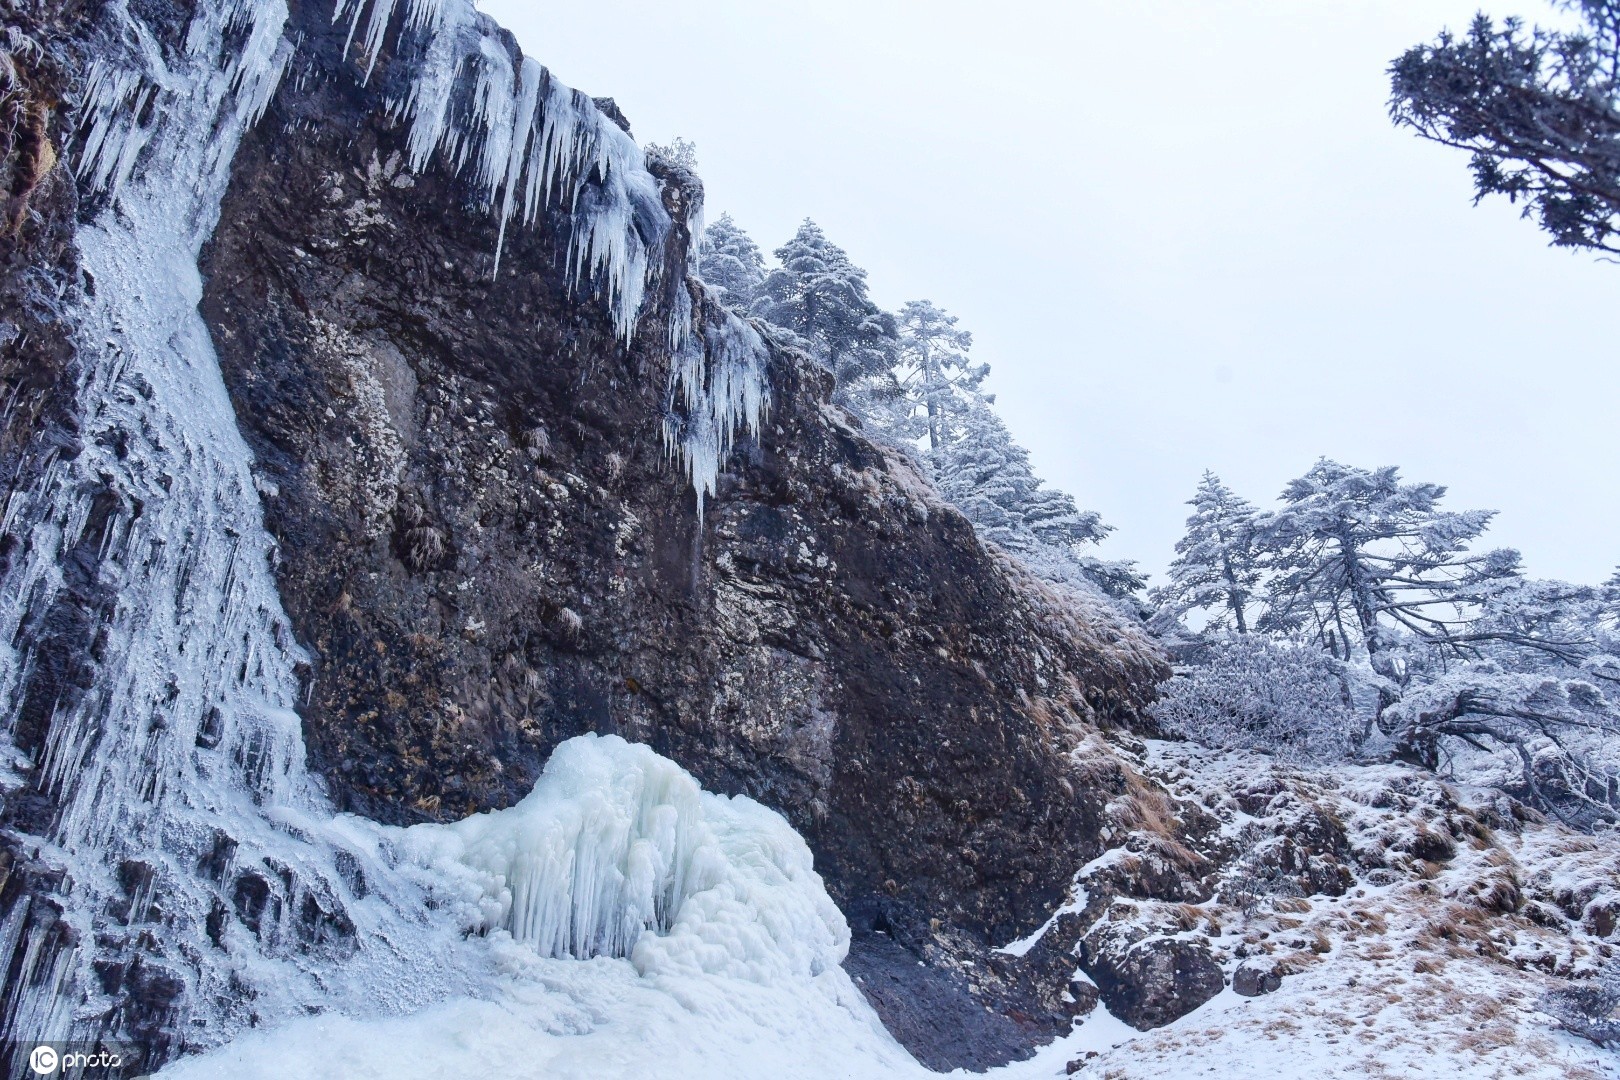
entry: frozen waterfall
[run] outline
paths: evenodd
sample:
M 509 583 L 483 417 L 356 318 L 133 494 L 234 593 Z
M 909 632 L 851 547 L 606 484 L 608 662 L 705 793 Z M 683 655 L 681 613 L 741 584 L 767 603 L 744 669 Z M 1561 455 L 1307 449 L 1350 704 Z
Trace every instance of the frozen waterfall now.
M 490 958 L 464 941 L 441 875 L 399 853 L 419 845 L 333 814 L 306 767 L 299 718 L 301 652 L 279 600 L 251 466 L 202 316 L 198 253 L 213 231 L 239 142 L 267 108 L 297 54 L 284 0 L 201 0 L 175 48 L 131 6 L 105 7 L 83 93 L 72 164 L 100 210 L 77 233 L 86 286 L 76 301 L 78 452 L 54 451 L 36 484 L 10 493 L 3 521 L 20 542 L 0 580 L 0 694 L 6 702 L 0 796 L 46 805 L 19 839 L 37 885 L 0 914 L 0 962 L 9 963 L 1 1038 L 118 1039 L 155 1025 L 188 1047 L 216 1046 L 244 1028 L 328 1008 L 395 1014 L 484 985 Z M 469 0 L 339 0 L 333 18 L 348 21 L 358 80 L 372 77 L 390 33 L 409 91 L 378 106 L 403 125 L 413 168 L 444 167 L 465 175 L 504 229 L 528 227 L 550 206 L 569 221 L 567 260 L 576 285 L 603 300 L 620 335 L 629 340 L 663 270 L 672 224 L 639 148 L 590 101 L 512 50 Z M 594 900 L 559 916 L 547 883 L 554 866 L 519 844 L 501 864 L 501 829 L 529 828 L 562 812 L 555 797 L 434 834 L 435 851 L 466 844 L 465 872 L 509 881 L 483 900 L 506 910 L 484 930 L 512 929 L 549 953 L 615 952 L 649 938 L 692 945 L 682 956 L 713 957 L 725 919 L 762 908 L 743 967 L 800 947 L 835 969 L 839 921 L 778 821 L 754 847 L 727 847 L 761 809 L 735 806 L 692 817 L 696 786 L 642 760 L 644 782 L 676 793 L 634 823 L 622 854 L 577 834 L 564 861 Z M 751 327 L 692 302 L 697 283 L 672 288 L 669 439 L 702 503 L 737 430 L 756 431 L 767 400 L 764 345 Z M 94 679 L 42 703 L 27 698 L 63 624 L 88 626 Z M 748 859 L 776 867 L 777 886 L 737 877 Z M 139 979 L 151 1016 L 130 1015 L 120 994 Z M 27 709 L 45 712 L 35 731 L 18 727 Z M 647 943 L 647 964 L 675 948 Z M 776 886 L 799 900 L 767 903 Z

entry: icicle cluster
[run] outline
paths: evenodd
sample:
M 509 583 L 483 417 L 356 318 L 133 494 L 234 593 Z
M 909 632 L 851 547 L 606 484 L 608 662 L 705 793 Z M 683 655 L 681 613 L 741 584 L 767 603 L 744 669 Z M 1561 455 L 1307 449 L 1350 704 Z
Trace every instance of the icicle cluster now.
M 558 746 L 529 797 L 508 810 L 481 814 L 449 826 L 416 825 L 406 838 L 419 857 L 448 876 L 468 874 L 482 895 L 482 929 L 504 930 L 549 957 L 628 956 L 644 974 L 719 974 L 765 982 L 816 976 L 841 964 L 850 938 L 843 916 L 826 895 L 806 844 L 780 816 L 745 797 L 727 798 L 703 791 L 688 773 L 650 749 L 613 736 L 586 735 Z
M 285 0 L 199 0 L 182 48 L 167 51 L 128 7 L 110 5 L 83 100 L 75 165 L 83 185 L 109 202 L 78 234 L 82 266 L 96 287 L 77 300 L 79 454 L 52 461 L 32 488 L 14 492 L 4 508 L 5 529 L 22 540 L 0 581 L 0 698 L 6 705 L 0 791 L 9 799 L 26 774 L 58 811 L 26 844 L 56 873 L 69 935 L 52 932 L 26 896 L 0 915 L 0 964 L 11 965 L 0 1039 L 116 1036 L 98 972 L 155 964 L 184 983 L 176 1004 L 182 1037 L 195 1044 L 225 1040 L 240 1026 L 294 1014 L 337 999 L 371 1012 L 405 1009 L 473 979 L 455 927 L 424 902 L 435 881 L 392 858 L 388 833 L 334 817 L 304 765 L 296 669 L 303 659 L 280 604 L 251 466 L 202 316 L 198 253 L 213 231 L 240 139 L 265 110 L 292 58 Z M 509 881 L 499 924 L 559 955 L 630 952 L 640 964 L 707 964 L 701 957 L 730 956 L 743 968 L 837 964 L 840 918 L 808 876 L 808 853 L 781 821 L 752 803 L 712 801 L 667 761 L 635 759 L 639 808 L 620 833 L 598 810 L 579 811 L 571 833 L 550 794 L 510 820 L 554 839 L 503 842 L 505 824 L 466 825 L 467 863 Z M 627 341 L 662 270 L 672 224 L 638 147 L 589 100 L 513 52 L 469 0 L 336 0 L 369 79 L 399 14 L 390 85 L 406 88 L 383 106 L 406 126 L 412 168 L 437 160 L 469 176 L 505 232 L 557 208 L 572 222 L 568 259 L 576 286 L 596 291 Z M 756 432 L 767 403 L 765 346 L 754 329 L 706 302 L 699 318 L 687 281 L 672 290 L 668 439 L 704 505 L 737 431 Z M 53 614 L 102 601 L 94 685 L 56 702 L 32 761 L 16 747 L 23 695 L 51 637 Z M 615 793 L 623 780 L 564 763 L 557 775 L 589 775 Z
M 33 488 L 14 492 L 5 508 L 5 529 L 22 540 L 0 585 L 0 689 L 9 754 L 18 755 L 16 726 L 33 669 L 50 653 L 57 615 L 88 605 L 97 629 L 95 683 L 55 701 L 41 744 L 15 762 L 57 811 L 26 845 L 62 879 L 57 887 L 73 947 L 26 894 L 5 913 L 0 929 L 0 965 L 12 965 L 0 1039 L 119 1037 L 97 971 L 162 970 L 182 983 L 180 1038 L 203 1042 L 227 1038 L 240 1023 L 299 1012 L 344 985 L 371 986 L 377 1007 L 403 1007 L 452 982 L 451 939 L 422 921 L 418 892 L 392 878 L 377 856 L 339 831 L 304 766 L 295 666 L 303 659 L 279 603 L 250 463 L 202 316 L 198 252 L 213 230 L 240 136 L 262 112 L 290 57 L 282 0 L 199 3 L 182 50 L 166 55 L 127 12 L 90 80 L 79 168 L 85 182 L 117 199 L 77 234 L 82 265 L 95 286 L 77 300 L 79 452 L 50 462 Z M 355 883 L 364 877 L 383 900 L 359 904 Z M 243 922 L 216 919 L 223 897 L 232 899 Z
M 567 260 L 576 287 L 595 283 L 626 343 L 631 339 L 643 304 L 660 275 L 672 224 L 640 148 L 587 97 L 563 85 L 533 59 L 521 58 L 516 67 L 496 26 L 465 0 L 339 0 L 336 17 L 347 22 L 349 44 L 359 47 L 369 80 L 399 6 L 405 7 L 395 53 L 408 72 L 407 91 L 388 108 L 408 129 L 409 164 L 418 173 L 438 154 L 455 173 L 468 175 L 501 227 L 495 255 L 497 271 L 509 226 L 530 226 L 549 205 L 565 207 L 573 223 Z M 665 445 L 680 462 L 696 494 L 699 514 L 716 485 L 720 468 L 739 430 L 755 436 L 768 401 L 765 345 L 753 329 L 732 315 L 714 316 L 694 335 L 692 298 L 685 281 L 675 283 L 668 327 L 671 364 Z M 685 226 L 694 246 L 702 231 L 702 203 L 693 199 Z M 691 250 L 686 272 L 696 278 L 696 251 Z
M 657 274 L 670 223 L 657 186 L 636 143 L 584 95 L 563 85 L 532 58 L 514 60 L 494 23 L 463 0 L 338 0 L 336 19 L 348 21 L 349 42 L 359 42 L 369 80 L 398 6 L 405 7 L 394 63 L 407 65 L 409 91 L 388 106 L 395 118 L 408 125 L 409 165 L 419 173 L 438 152 L 456 173 L 468 175 L 485 204 L 499 219 L 501 234 L 495 255 L 497 273 L 507 228 L 514 223 L 530 226 L 547 206 L 560 205 L 574 220 L 567 260 L 576 283 L 593 284 L 610 308 L 619 335 L 630 341 L 652 276 Z
M 666 449 L 681 462 L 696 495 L 698 513 L 701 519 L 706 498 L 715 494 L 720 471 L 739 431 L 756 438 L 769 405 L 768 350 L 756 329 L 716 303 L 704 321 L 701 337 L 671 335 L 670 407 L 666 409 L 665 440 Z M 684 288 L 679 295 L 690 304 Z
M 438 157 L 452 172 L 466 177 L 499 224 L 494 270 L 498 273 L 509 227 L 530 227 L 549 206 L 564 210 L 572 224 L 566 260 L 575 287 L 592 288 L 607 305 L 621 339 L 631 341 L 646 299 L 658 282 L 672 225 L 640 147 L 585 95 L 562 84 L 530 57 L 513 57 L 497 26 L 468 0 L 337 0 L 333 18 L 347 27 L 345 52 L 357 51 L 369 83 L 397 16 L 393 64 L 405 71 L 404 91 L 384 104 L 390 115 L 407 127 L 408 167 L 420 174 Z M 671 364 L 665 431 L 667 449 L 678 459 L 696 494 L 699 512 L 716 487 L 721 465 L 739 431 L 755 436 L 768 401 L 765 345 L 753 328 L 731 315 L 715 316 L 694 335 L 692 299 L 685 282 L 675 283 L 668 327 Z M 139 120 L 158 87 L 144 72 L 97 63 L 91 78 L 79 173 L 94 187 L 115 192 L 123 186 L 152 131 Z M 245 122 L 257 117 L 275 86 L 238 73 Z M 694 246 L 702 231 L 702 203 L 694 199 L 686 225 Z M 256 25 L 244 51 L 267 49 L 274 40 Z M 237 70 L 257 75 L 264 66 L 245 55 Z M 686 272 L 696 278 L 696 250 L 689 252 Z

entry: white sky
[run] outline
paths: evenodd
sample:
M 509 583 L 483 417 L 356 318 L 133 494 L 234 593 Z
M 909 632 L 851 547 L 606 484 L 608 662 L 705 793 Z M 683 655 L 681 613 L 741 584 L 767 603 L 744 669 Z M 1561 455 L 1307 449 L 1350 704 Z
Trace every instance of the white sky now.
M 1045 477 L 1119 528 L 1103 550 L 1161 573 L 1205 467 L 1261 506 L 1323 454 L 1360 466 L 1401 465 L 1407 478 L 1449 484 L 1452 509 L 1498 508 L 1492 543 L 1520 547 L 1533 574 L 1596 582 L 1620 563 L 1620 422 L 1616 336 L 1620 267 L 1547 247 L 1541 232 L 1504 201 L 1473 208 L 1466 157 L 1395 130 L 1386 119 L 1387 62 L 1447 25 L 1461 29 L 1482 3 L 1498 14 L 1545 15 L 1542 0 L 1083 0 L 1068 3 L 865 0 L 610 0 L 537 6 L 530 0 L 480 0 L 534 56 L 572 86 L 619 101 L 640 141 L 694 140 L 713 218 L 728 210 L 768 253 L 810 215 L 868 271 L 875 300 L 889 308 L 925 296 L 960 316 L 992 374 L 1002 413 Z

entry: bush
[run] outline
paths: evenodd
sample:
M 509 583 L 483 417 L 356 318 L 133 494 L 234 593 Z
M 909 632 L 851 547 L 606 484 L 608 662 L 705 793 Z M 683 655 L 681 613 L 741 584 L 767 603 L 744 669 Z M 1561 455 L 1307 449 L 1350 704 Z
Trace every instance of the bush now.
M 1546 995 L 1538 1006 L 1568 1031 L 1604 1047 L 1620 1047 L 1620 1018 L 1616 1018 L 1616 1010 L 1620 1008 L 1620 965 L 1612 965 L 1594 980 L 1561 988 Z
M 1351 674 L 1345 665 L 1317 648 L 1276 642 L 1248 635 L 1236 635 L 1215 640 L 1199 664 L 1182 669 L 1160 687 L 1160 698 L 1153 715 L 1165 731 L 1211 747 L 1262 750 L 1287 760 L 1304 762 L 1342 760 L 1354 752 L 1359 727 L 1351 695 Z

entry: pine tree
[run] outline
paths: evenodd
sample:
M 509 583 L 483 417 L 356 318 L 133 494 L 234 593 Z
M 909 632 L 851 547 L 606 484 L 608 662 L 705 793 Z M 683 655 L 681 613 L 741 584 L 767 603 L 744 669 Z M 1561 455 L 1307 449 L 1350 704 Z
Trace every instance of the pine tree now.
M 1353 648 L 1363 649 L 1374 672 L 1386 680 L 1379 711 L 1399 698 L 1397 687 L 1406 681 L 1405 662 L 1397 656 L 1407 638 L 1419 645 L 1453 652 L 1451 637 L 1466 626 L 1472 610 L 1489 595 L 1495 583 L 1518 574 L 1519 553 L 1506 549 L 1471 555 L 1468 546 L 1482 535 L 1495 513 L 1490 511 L 1446 512 L 1438 507 L 1447 489 L 1430 483 L 1403 484 L 1395 467 L 1367 471 L 1323 459 L 1283 491 L 1284 508 L 1262 519 L 1256 536 L 1277 572 L 1268 589 L 1268 609 L 1262 621 L 1270 629 L 1305 631 L 1342 659 L 1350 659 Z
M 1174 546 L 1178 556 L 1169 564 L 1167 585 L 1155 590 L 1153 602 L 1179 616 L 1192 609 L 1209 610 L 1211 626 L 1232 628 L 1241 634 L 1249 633 L 1248 612 L 1263 576 L 1256 540 L 1257 509 L 1228 488 L 1214 473 L 1205 471 L 1192 501 L 1194 512 L 1187 520 L 1185 536 Z
M 1583 26 L 1566 31 L 1530 28 L 1520 19 L 1507 19 L 1499 26 L 1480 13 L 1465 35 L 1442 34 L 1436 43 L 1411 49 L 1391 65 L 1393 119 L 1425 138 L 1471 152 L 1477 202 L 1489 195 L 1506 195 L 1551 234 L 1553 245 L 1620 253 L 1620 3 L 1615 0 L 1561 0 L 1560 6 L 1578 13 Z
M 1101 561 L 1083 550 L 1112 532 L 1095 512 L 1079 510 L 1071 495 L 1046 486 L 1034 472 L 1026 449 L 1016 443 L 985 395 L 962 393 L 941 430 L 941 444 L 927 456 L 940 492 L 973 523 L 981 536 L 1018 555 L 1039 575 L 1062 581 L 1089 581 L 1114 597 L 1124 597 L 1141 588 L 1144 581 L 1129 562 Z
M 897 378 L 909 404 L 921 419 L 919 435 L 926 436 L 929 450 L 938 452 L 944 441 L 944 433 L 950 419 L 979 389 L 990 370 L 988 363 L 973 364 L 968 354 L 972 346 L 972 333 L 958 327 L 958 319 L 926 300 L 908 302 L 901 310 L 898 322 L 900 339 Z
M 767 273 L 754 308 L 759 316 L 807 341 L 819 361 L 835 375 L 834 399 L 841 404 L 859 406 L 862 396 L 894 397 L 898 392 L 892 372 L 897 358 L 897 335 L 894 317 L 878 308 L 868 297 L 865 271 L 852 264 L 846 252 L 828 240 L 816 224 L 807 218 L 792 239 L 774 253 L 781 264 Z
M 727 214 L 723 214 L 705 229 L 699 255 L 700 273 L 706 283 L 719 291 L 722 302 L 738 313 L 746 313 L 752 308 L 765 279 L 765 263 L 759 248 L 747 233 Z

